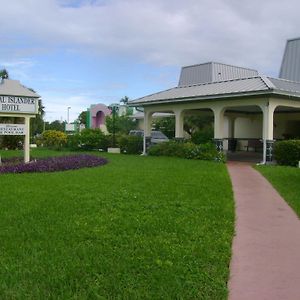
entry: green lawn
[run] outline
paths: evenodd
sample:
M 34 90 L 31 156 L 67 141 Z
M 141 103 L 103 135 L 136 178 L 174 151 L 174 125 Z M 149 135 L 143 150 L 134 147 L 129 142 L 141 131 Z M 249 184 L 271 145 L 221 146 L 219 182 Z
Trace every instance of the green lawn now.
M 230 181 L 225 165 L 217 163 L 170 158 L 102 154 L 111 161 L 106 166 L 72 171 L 38 174 L 13 174 L 1 175 L 0 208 L 0 299 L 226 299 L 234 220 L 234 206 Z M 64 154 L 61 152 L 39 151 L 35 150 L 33 156 Z M 2 151 L 1 156 L 15 155 L 15 153 Z
M 300 217 L 300 170 L 299 168 L 282 166 L 261 166 L 256 168 L 268 179 L 281 195 L 295 211 L 298 215 Z

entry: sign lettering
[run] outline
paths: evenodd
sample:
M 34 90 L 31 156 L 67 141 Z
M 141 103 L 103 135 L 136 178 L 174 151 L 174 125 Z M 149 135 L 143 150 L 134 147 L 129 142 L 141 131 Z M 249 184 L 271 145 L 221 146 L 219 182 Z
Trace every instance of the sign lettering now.
M 26 97 L 5 96 L 0 96 L 0 112 L 7 113 L 26 113 L 35 114 L 37 113 L 38 105 L 38 100 L 34 98 Z
M 0 135 L 25 135 L 26 133 L 26 129 L 24 124 L 0 124 Z

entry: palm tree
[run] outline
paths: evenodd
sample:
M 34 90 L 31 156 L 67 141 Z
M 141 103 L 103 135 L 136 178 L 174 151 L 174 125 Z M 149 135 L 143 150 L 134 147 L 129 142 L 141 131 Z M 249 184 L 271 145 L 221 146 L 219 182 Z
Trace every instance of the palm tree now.
M 2 69 L 1 71 L 0 69 L 0 78 L 3 79 L 8 79 L 9 77 L 9 75 L 6 69 Z
M 122 103 L 127 106 L 129 99 L 129 97 L 125 96 L 120 100 L 120 103 Z

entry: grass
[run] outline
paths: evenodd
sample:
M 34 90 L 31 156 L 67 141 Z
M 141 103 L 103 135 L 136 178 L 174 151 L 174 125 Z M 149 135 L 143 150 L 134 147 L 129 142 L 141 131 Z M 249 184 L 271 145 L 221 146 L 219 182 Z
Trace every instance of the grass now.
M 225 165 L 221 164 L 172 158 L 102 154 L 111 161 L 105 166 L 72 171 L 38 174 L 1 174 L 0 209 L 0 294 L 2 299 L 227 299 L 227 286 L 234 219 L 233 198 L 230 181 Z M 33 156 L 58 155 L 65 154 L 61 152 L 34 150 Z M 16 152 L 0 152 L 4 156 L 14 156 Z
M 299 187 L 300 179 L 300 170 L 299 168 L 283 166 L 261 166 L 256 168 L 268 179 L 281 195 L 294 210 L 300 218 L 300 191 Z

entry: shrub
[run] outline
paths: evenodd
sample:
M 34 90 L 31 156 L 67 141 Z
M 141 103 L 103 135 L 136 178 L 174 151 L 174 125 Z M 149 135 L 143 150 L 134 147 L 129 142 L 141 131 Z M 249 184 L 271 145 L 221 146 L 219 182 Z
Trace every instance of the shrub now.
M 3 165 L 0 166 L 0 174 L 7 173 L 13 173 L 36 172 L 49 172 L 70 170 L 83 168 L 86 167 L 93 167 L 103 165 L 107 163 L 107 160 L 98 156 L 83 154 L 81 155 L 59 156 L 57 157 L 41 158 L 37 160 L 26 163 L 20 161 L 20 158 L 12 158 L 3 160 Z
M 198 145 L 194 144 L 190 142 L 182 143 L 183 142 L 169 141 L 171 142 L 162 143 L 152 146 L 149 150 L 149 155 L 158 156 L 172 156 L 190 159 L 208 160 L 225 162 L 225 157 L 223 153 L 219 153 L 216 149 L 215 145 L 213 143 L 209 143 Z
M 88 150 L 101 149 L 106 151 L 109 143 L 109 137 L 104 134 L 100 129 L 84 129 L 79 133 L 72 135 L 68 136 L 68 140 L 67 147 L 73 150 L 79 150 L 77 149 Z
M 170 141 L 168 142 L 161 143 L 154 145 L 152 145 L 149 150 L 149 155 L 158 156 L 168 156 L 185 157 L 183 145 L 185 144 L 183 143 L 174 141 Z
M 80 148 L 80 135 L 78 134 L 74 134 L 72 135 L 68 135 L 67 138 L 67 145 L 66 145 L 68 149 L 73 150 L 79 150 Z
M 142 153 L 143 149 L 143 138 L 138 136 L 120 136 L 118 139 L 118 143 L 120 147 L 122 152 L 128 154 L 138 154 Z
M 22 149 L 24 140 L 24 136 L 19 136 L 3 135 L 1 139 L 1 148 L 6 148 L 11 150 L 18 149 Z
M 276 162 L 281 165 L 296 166 L 300 160 L 300 140 L 288 140 L 284 141 L 275 142 L 274 155 Z
M 40 139 L 40 143 L 44 146 L 55 149 L 59 149 L 66 145 L 67 141 L 67 135 L 64 133 L 60 131 L 52 130 L 47 130 L 43 132 Z

